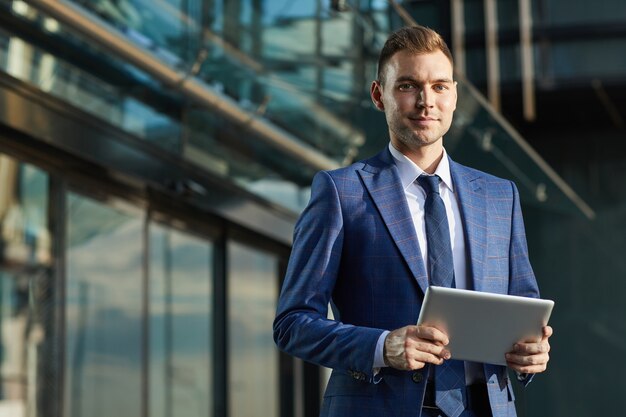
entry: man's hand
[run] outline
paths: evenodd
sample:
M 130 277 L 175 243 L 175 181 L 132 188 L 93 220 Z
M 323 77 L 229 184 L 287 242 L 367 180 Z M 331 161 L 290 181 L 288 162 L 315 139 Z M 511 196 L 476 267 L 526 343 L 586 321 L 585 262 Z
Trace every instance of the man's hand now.
M 423 368 L 427 362 L 428 363 L 439 365 L 443 363 L 444 359 L 450 359 L 450 352 L 444 348 L 449 342 L 447 335 L 433 327 L 410 325 L 393 331 L 388 334 L 384 343 L 384 359 L 386 364 L 391 367 L 401 370 L 414 370 Z
M 533 374 L 542 372 L 546 370 L 549 358 L 550 345 L 548 339 L 553 335 L 553 329 L 549 326 L 543 327 L 543 337 L 538 341 L 527 341 L 519 342 L 515 344 L 512 351 L 506 354 L 507 365 L 512 369 L 522 374 Z

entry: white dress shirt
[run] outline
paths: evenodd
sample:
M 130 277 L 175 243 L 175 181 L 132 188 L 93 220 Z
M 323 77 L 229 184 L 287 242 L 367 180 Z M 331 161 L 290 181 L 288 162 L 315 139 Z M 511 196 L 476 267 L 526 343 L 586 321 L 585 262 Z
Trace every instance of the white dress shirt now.
M 449 227 L 454 267 L 454 275 L 456 288 L 469 289 L 466 268 L 465 241 L 459 206 L 454 190 L 447 154 L 444 149 L 443 157 L 436 169 L 434 174 L 439 176 L 441 180 L 439 187 L 440 195 L 445 205 Z M 427 257 L 427 243 L 424 216 L 424 208 L 426 197 L 426 192 L 416 181 L 419 176 L 426 173 L 407 157 L 399 151 L 390 143 L 389 148 L 397 166 L 417 236 L 422 258 L 426 263 Z
M 454 275 L 456 288 L 467 289 L 473 289 L 467 273 L 467 268 L 464 233 L 458 200 L 454 192 L 454 186 L 451 175 L 448 156 L 444 148 L 442 158 L 434 173 L 442 179 L 439 185 L 440 195 L 445 205 L 449 227 L 454 267 Z M 426 192 L 416 181 L 419 176 L 426 173 L 406 156 L 389 143 L 389 149 L 396 164 L 412 218 L 418 241 L 422 258 L 426 263 L 427 259 L 427 243 L 424 216 L 424 206 L 426 198 Z M 466 363 L 466 382 L 470 384 L 480 380 L 484 380 L 480 364 Z M 374 364 L 375 369 L 384 366 L 383 350 L 384 340 L 389 332 L 384 332 L 378 341 Z M 428 270 L 427 265 L 423 265 Z

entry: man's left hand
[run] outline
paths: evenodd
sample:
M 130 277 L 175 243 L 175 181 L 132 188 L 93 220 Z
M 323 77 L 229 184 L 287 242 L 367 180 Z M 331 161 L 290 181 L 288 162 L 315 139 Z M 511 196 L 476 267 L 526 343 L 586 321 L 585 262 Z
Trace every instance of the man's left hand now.
M 546 370 L 549 359 L 550 344 L 548 339 L 552 336 L 553 330 L 549 325 L 543 328 L 543 337 L 538 341 L 523 341 L 515 344 L 512 351 L 506 354 L 507 366 L 521 374 L 533 374 L 542 372 Z

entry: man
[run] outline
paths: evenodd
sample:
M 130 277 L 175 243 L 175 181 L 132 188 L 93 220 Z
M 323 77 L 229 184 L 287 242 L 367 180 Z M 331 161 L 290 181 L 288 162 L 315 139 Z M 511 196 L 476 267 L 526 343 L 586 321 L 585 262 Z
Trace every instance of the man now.
M 280 298 L 273 331 L 276 344 L 285 352 L 333 369 L 324 397 L 322 417 L 376 416 L 405 417 L 429 416 L 515 416 L 514 396 L 506 367 L 450 360 L 447 335 L 435 328 L 415 325 L 427 286 L 431 284 L 538 298 L 537 284 L 529 262 L 518 193 L 513 183 L 455 163 L 448 157 L 443 146 L 443 136 L 450 127 L 457 100 L 456 84 L 453 80 L 452 56 L 439 34 L 425 27 L 407 27 L 394 32 L 383 46 L 378 65 L 378 79 L 372 83 L 371 97 L 376 108 L 385 112 L 390 138 L 389 146 L 373 158 L 334 171 L 317 173 L 313 182 L 311 199 L 296 226 L 292 254 Z M 552 328 L 545 326 L 541 340 L 519 341 L 506 356 L 507 363 L 522 383 L 527 384 L 534 374 L 546 370 Z M 326 318 L 329 301 L 333 306 L 334 320 Z

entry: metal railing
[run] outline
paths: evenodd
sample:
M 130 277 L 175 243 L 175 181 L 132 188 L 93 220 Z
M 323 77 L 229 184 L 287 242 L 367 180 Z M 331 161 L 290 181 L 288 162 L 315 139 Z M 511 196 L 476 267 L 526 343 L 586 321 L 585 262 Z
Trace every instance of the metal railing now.
M 302 142 L 295 136 L 251 112 L 242 109 L 235 100 L 215 90 L 211 86 L 188 73 L 173 68 L 151 52 L 129 41 L 126 36 L 114 27 L 94 16 L 67 2 L 59 0 L 23 0 L 26 2 L 80 34 L 115 56 L 134 65 L 167 86 L 177 90 L 186 97 L 199 104 L 207 107 L 233 122 L 249 130 L 271 147 L 292 157 L 298 161 L 316 170 L 325 170 L 338 168 L 340 163 L 328 157 L 314 148 Z

